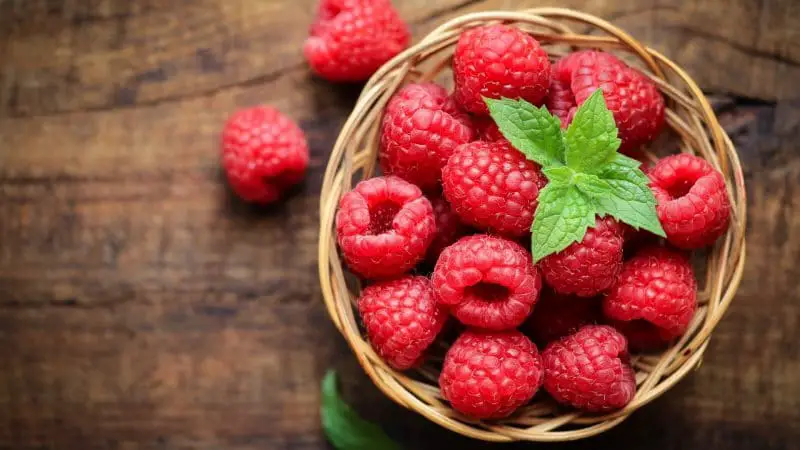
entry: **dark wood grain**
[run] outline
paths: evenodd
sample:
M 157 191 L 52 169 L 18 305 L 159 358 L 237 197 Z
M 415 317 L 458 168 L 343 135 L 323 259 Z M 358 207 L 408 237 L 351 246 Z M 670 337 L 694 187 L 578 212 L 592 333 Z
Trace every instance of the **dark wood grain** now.
M 311 77 L 299 52 L 314 1 L 0 0 L 0 362 L 0 449 L 327 449 L 318 425 L 318 382 L 329 367 L 339 369 L 346 397 L 409 449 L 484 448 L 488 445 L 458 437 L 391 403 L 369 383 L 323 311 L 316 273 L 317 210 L 321 176 L 331 146 L 358 93 L 358 86 L 334 86 Z M 749 196 L 748 263 L 739 295 L 715 334 L 701 370 L 616 429 L 600 437 L 561 448 L 748 449 L 797 449 L 800 436 L 800 356 L 796 330 L 800 325 L 800 162 L 796 144 L 800 129 L 800 61 L 798 4 L 790 0 L 675 2 L 598 2 L 570 0 L 562 2 L 609 18 L 686 66 L 707 90 L 721 94 L 715 102 L 745 164 Z M 265 210 L 244 205 L 229 193 L 219 173 L 217 140 L 221 122 L 236 107 L 268 102 L 294 116 L 309 135 L 312 156 L 309 177 L 285 202 Z M 396 1 L 418 38 L 445 19 L 469 11 L 510 6 L 511 1 Z

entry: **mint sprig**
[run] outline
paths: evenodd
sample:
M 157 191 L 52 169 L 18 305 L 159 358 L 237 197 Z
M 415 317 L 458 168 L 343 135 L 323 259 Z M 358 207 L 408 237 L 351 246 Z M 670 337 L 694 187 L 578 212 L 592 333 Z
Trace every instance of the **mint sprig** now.
M 594 225 L 596 216 L 610 216 L 637 229 L 644 229 L 660 236 L 666 236 L 656 216 L 656 201 L 648 186 L 648 178 L 639 168 L 639 162 L 617 152 L 621 143 L 613 116 L 605 102 L 602 91 L 598 89 L 579 107 L 566 131 L 561 130 L 560 121 L 543 107 L 539 108 L 523 100 L 484 98 L 490 113 L 504 137 L 528 159 L 540 164 L 549 183 L 540 193 L 532 227 L 532 253 L 536 261 L 548 255 L 561 251 L 572 243 L 582 240 L 588 228 Z
M 321 389 L 321 418 L 323 429 L 330 443 L 338 450 L 401 450 L 400 446 L 385 434 L 382 429 L 374 424 L 363 419 L 346 403 L 341 398 L 338 391 L 336 381 L 336 375 L 334 371 L 329 371 L 323 379 Z

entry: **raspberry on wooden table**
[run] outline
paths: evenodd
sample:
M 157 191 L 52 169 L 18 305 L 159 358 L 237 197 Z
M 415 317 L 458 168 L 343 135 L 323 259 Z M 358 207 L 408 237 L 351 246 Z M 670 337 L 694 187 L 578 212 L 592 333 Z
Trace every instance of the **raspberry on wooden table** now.
M 529 319 L 524 323 L 522 330 L 534 338 L 536 344 L 542 346 L 567 335 L 572 334 L 583 326 L 602 322 L 601 306 L 603 301 L 599 298 L 589 298 L 558 294 L 550 289 L 544 289 Z
M 546 182 L 537 164 L 529 160 L 505 140 L 494 142 L 476 141 L 460 146 L 449 159 L 442 172 L 443 187 L 445 196 L 464 223 L 488 231 L 511 237 L 519 237 L 529 233 L 537 203 L 539 191 Z
M 450 307 L 452 314 L 463 324 L 484 329 L 501 330 L 517 327 L 528 317 L 539 296 L 541 288 L 541 280 L 538 270 L 533 264 L 531 255 L 517 243 L 500 237 L 484 235 L 471 235 L 463 238 L 445 249 L 441 254 L 433 272 L 432 281 L 438 302 Z
M 459 38 L 454 54 L 453 69 L 455 84 L 455 100 L 471 113 L 488 114 L 488 109 L 482 97 L 496 98 L 521 98 L 535 104 L 540 104 L 547 94 L 550 83 L 551 65 L 547 54 L 536 39 L 516 27 L 501 25 L 491 25 L 474 28 L 463 32 Z
M 459 217 L 451 208 L 449 203 L 440 195 L 432 195 L 428 197 L 431 202 L 433 208 L 436 225 L 436 232 L 430 245 L 425 260 L 434 266 L 441 252 L 448 246 L 452 244 L 462 237 L 469 233 L 470 229 L 461 222 Z
M 361 182 L 351 191 L 345 194 L 340 201 L 336 217 L 336 227 L 337 239 L 346 263 L 354 273 L 368 279 L 386 278 L 400 275 L 412 269 L 424 256 L 436 232 L 436 226 L 431 203 L 416 186 L 396 177 L 374 177 Z
M 541 386 L 543 374 L 541 358 L 535 345 L 525 336 L 517 330 L 497 332 L 474 330 L 467 330 L 455 341 L 446 354 L 439 380 L 442 395 L 455 410 L 475 419 L 496 419 L 508 416 L 531 399 Z
M 565 337 L 548 345 L 542 353 L 544 372 L 544 388 L 557 402 L 588 412 L 606 412 L 622 408 L 632 400 L 636 391 L 635 373 L 630 365 L 626 338 L 613 328 L 605 325 L 588 325 L 571 335 Z
M 321 0 L 318 8 L 317 15 L 304 45 L 303 52 L 313 71 L 322 77 L 331 81 L 346 82 L 355 82 L 367 80 L 381 66 L 407 47 L 410 40 L 410 33 L 407 26 L 393 6 L 390 0 Z
M 547 256 L 540 261 L 540 267 L 546 283 L 559 293 L 564 294 L 572 294 L 584 297 L 592 297 L 610 288 L 622 266 L 623 260 L 623 228 L 612 218 L 608 216 L 604 218 L 597 218 L 594 227 L 590 227 L 581 241 L 572 244 L 560 252 Z
M 231 115 L 225 124 L 222 134 L 222 163 L 229 183 L 234 192 L 245 201 L 262 204 L 272 203 L 280 198 L 284 191 L 301 181 L 305 174 L 309 159 L 309 152 L 305 135 L 295 122 L 275 109 L 267 106 L 257 106 L 237 111 Z
M 658 161 L 648 172 L 652 190 L 657 202 L 656 210 L 660 221 L 670 243 L 677 247 L 685 249 L 694 249 L 711 245 L 726 232 L 729 226 L 731 210 L 730 203 L 723 176 L 706 161 L 699 157 L 688 154 L 679 154 L 666 157 Z
M 623 332 L 630 331 L 631 347 L 649 350 L 654 348 L 660 339 L 662 346 L 685 332 L 696 310 L 696 295 L 697 287 L 692 268 L 688 259 L 683 253 L 663 247 L 654 246 L 642 250 L 624 264 L 617 281 L 608 293 L 603 302 L 603 314 L 614 322 Z
M 474 134 L 468 116 L 454 107 L 444 88 L 431 82 L 424 84 L 411 84 L 404 87 L 392 98 L 386 107 L 381 125 L 380 144 L 380 163 L 384 173 L 398 176 L 414 184 L 427 191 L 438 188 L 441 178 L 442 168 L 458 145 L 471 141 Z
M 446 309 L 436 302 L 430 282 L 427 278 L 420 276 L 406 276 L 397 279 L 377 282 L 364 288 L 358 301 L 358 309 L 371 344 L 378 354 L 391 366 L 399 370 L 405 370 L 415 366 L 423 359 L 424 353 L 442 329 L 448 316 Z
M 620 151 L 625 153 L 635 150 L 653 140 L 663 127 L 664 119 L 664 100 L 654 83 L 637 70 L 632 68 L 610 53 L 590 50 L 585 50 L 568 54 L 553 65 L 551 91 L 545 103 L 549 111 L 558 116 L 564 128 L 571 122 L 578 105 L 582 104 L 596 89 L 602 88 L 607 107 L 613 114 L 621 141 Z

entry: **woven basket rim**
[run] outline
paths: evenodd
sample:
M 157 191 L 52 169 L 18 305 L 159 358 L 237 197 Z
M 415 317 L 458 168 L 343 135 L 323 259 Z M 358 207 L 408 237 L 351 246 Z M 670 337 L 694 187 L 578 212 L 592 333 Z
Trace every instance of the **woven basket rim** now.
M 329 315 L 369 377 L 382 392 L 397 403 L 420 414 L 439 425 L 466 436 L 491 442 L 528 441 L 553 442 L 580 439 L 601 433 L 620 423 L 634 411 L 658 397 L 700 365 L 711 335 L 733 298 L 741 280 L 745 261 L 746 196 L 743 171 L 733 143 L 721 127 L 709 102 L 697 85 L 683 69 L 660 53 L 645 46 L 614 25 L 593 15 L 565 8 L 536 8 L 520 11 L 491 11 L 466 14 L 443 23 L 415 45 L 402 52 L 378 70 L 365 86 L 353 110 L 336 140 L 323 180 L 320 203 L 319 275 L 324 299 Z M 595 48 L 623 52 L 633 57 L 645 74 L 653 80 L 667 100 L 666 122 L 668 127 L 680 140 L 680 151 L 700 154 L 723 173 L 732 205 L 732 218 L 729 230 L 708 253 L 705 288 L 697 294 L 700 306 L 686 334 L 670 348 L 658 355 L 634 356 L 638 388 L 634 400 L 622 410 L 602 416 L 560 410 L 540 402 L 524 408 L 507 420 L 482 422 L 469 419 L 452 410 L 440 397 L 437 386 L 423 380 L 436 376 L 423 367 L 414 378 L 389 367 L 378 357 L 362 334 L 353 311 L 354 293 L 347 284 L 335 242 L 334 217 L 339 199 L 351 186 L 354 175 L 367 179 L 376 172 L 378 126 L 383 108 L 391 95 L 406 81 L 429 81 L 447 67 L 455 40 L 464 29 L 490 23 L 512 23 L 538 38 L 548 49 L 557 44 L 574 49 Z M 586 26 L 602 35 L 573 32 L 570 24 Z M 425 72 L 421 67 L 438 56 L 441 60 Z M 559 56 L 559 50 L 552 49 L 551 56 Z

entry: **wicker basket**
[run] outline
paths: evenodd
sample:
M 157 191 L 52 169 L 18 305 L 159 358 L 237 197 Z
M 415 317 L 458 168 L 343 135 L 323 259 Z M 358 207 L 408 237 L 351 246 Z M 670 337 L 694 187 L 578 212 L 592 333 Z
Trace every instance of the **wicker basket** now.
M 712 331 L 730 304 L 741 279 L 745 258 L 744 234 L 746 215 L 746 202 L 742 170 L 734 146 L 720 125 L 708 101 L 696 84 L 680 67 L 653 49 L 648 48 L 608 22 L 587 14 L 560 8 L 540 8 L 517 12 L 498 11 L 469 14 L 447 22 L 381 68 L 367 84 L 336 142 L 323 180 L 320 211 L 319 267 L 322 290 L 328 312 L 370 378 L 388 396 L 396 402 L 455 432 L 486 441 L 568 441 L 595 435 L 615 426 L 637 409 L 655 399 L 700 365 Z M 632 361 L 637 373 L 638 392 L 632 402 L 620 411 L 602 416 L 564 410 L 547 400 L 534 401 L 506 420 L 487 422 L 470 420 L 455 411 L 442 399 L 436 382 L 442 359 L 434 358 L 422 368 L 408 373 L 400 373 L 390 368 L 377 356 L 364 336 L 354 313 L 353 304 L 358 295 L 358 285 L 349 278 L 338 255 L 334 235 L 334 218 L 338 200 L 357 181 L 374 175 L 377 161 L 379 124 L 384 106 L 395 91 L 405 82 L 430 80 L 449 70 L 453 48 L 461 32 L 471 27 L 498 22 L 515 24 L 540 40 L 552 58 L 583 48 L 598 48 L 613 51 L 641 69 L 653 79 L 667 100 L 666 123 L 675 142 L 668 148 L 701 155 L 724 174 L 733 207 L 733 221 L 728 232 L 707 255 L 704 279 L 699 280 L 699 308 L 686 334 L 668 350 L 658 355 L 634 355 Z M 584 31 L 578 35 L 572 27 Z

